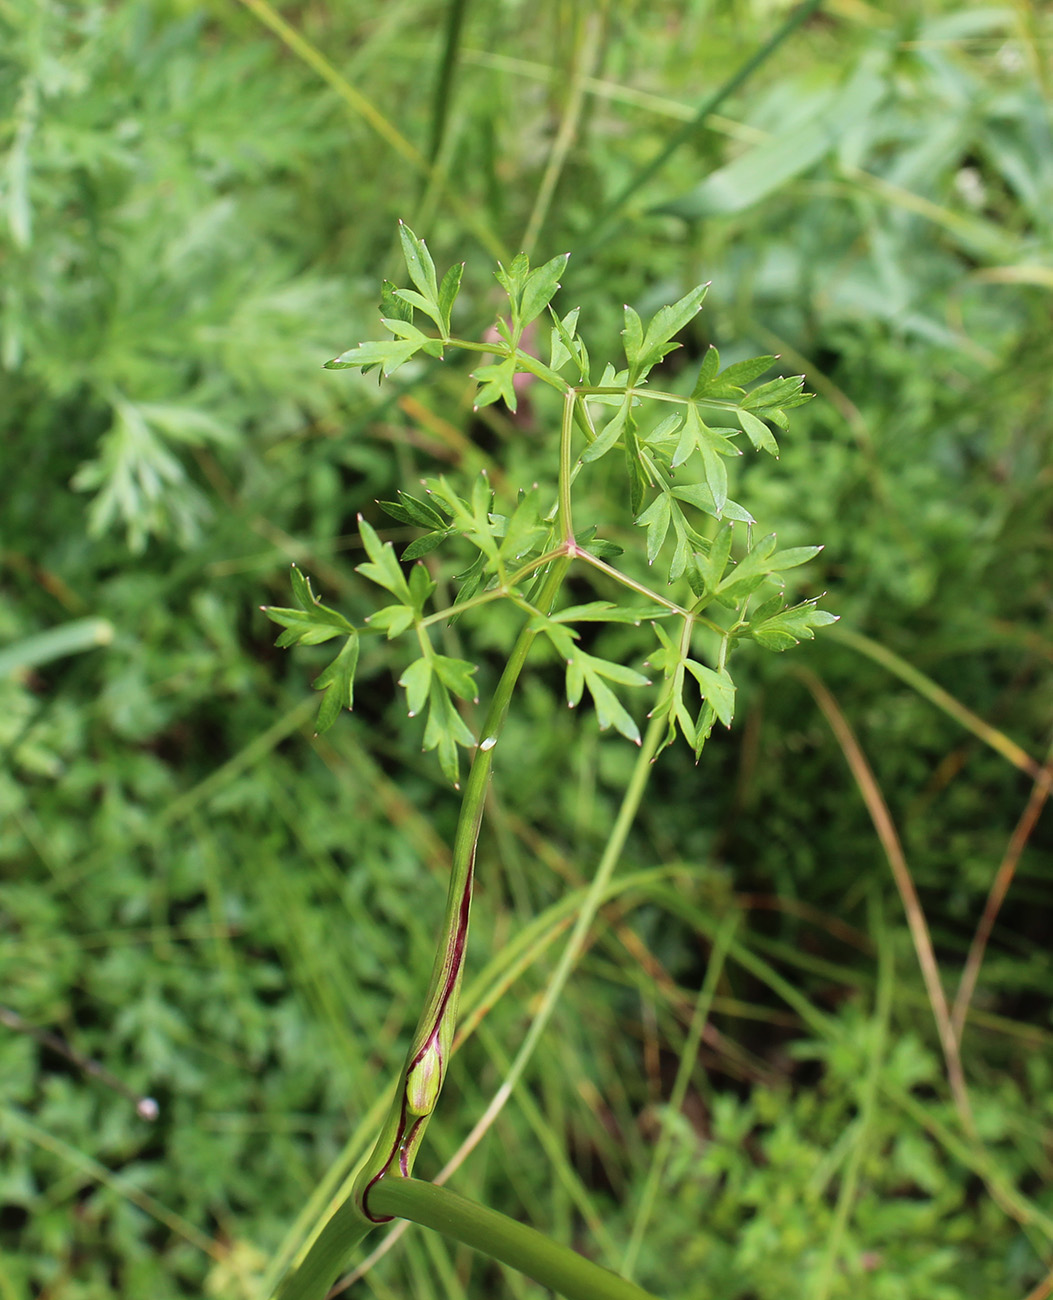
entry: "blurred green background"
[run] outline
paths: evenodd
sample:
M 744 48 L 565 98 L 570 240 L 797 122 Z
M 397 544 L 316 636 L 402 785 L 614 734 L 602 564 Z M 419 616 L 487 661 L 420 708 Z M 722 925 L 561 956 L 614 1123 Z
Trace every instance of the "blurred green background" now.
M 271 9 L 261 0 L 0 0 L 0 962 L 0 1300 L 259 1295 L 263 1272 L 321 1179 L 345 1171 L 366 1110 L 394 1071 L 426 983 L 456 805 L 394 686 L 403 665 L 379 646 L 363 658 L 354 714 L 314 741 L 311 652 L 280 653 L 259 604 L 287 604 L 291 560 L 356 621 L 370 611 L 354 517 L 424 474 L 498 465 L 513 485 L 548 473 L 556 426 L 542 397 L 514 418 L 495 407 L 473 416 L 467 365 L 452 357 L 385 384 L 320 367 L 375 330 L 380 278 L 398 275 L 396 219 L 425 234 L 440 266 L 467 259 L 460 332 L 479 337 L 493 319 L 493 259 L 573 251 L 561 303 L 577 305 L 593 355 L 616 357 L 623 301 L 646 313 L 711 279 L 708 301 L 679 357 L 776 352 L 819 396 L 796 415 L 779 464 L 744 458 L 732 491 L 784 545 L 826 544 L 797 582 L 842 617 L 837 629 L 785 656 L 742 656 L 737 728 L 714 739 L 697 769 L 683 747 L 663 754 L 621 872 L 664 869 L 623 890 L 606 914 L 522 1088 L 453 1184 L 618 1267 L 663 1125 L 674 1127 L 637 1278 L 671 1300 L 1043 1298 L 1053 1293 L 1053 1057 L 1049 779 L 1053 475 L 1053 13 L 1032 0 L 1002 6 L 829 0 L 798 21 L 780 0 L 301 3 Z M 557 933 L 506 989 L 483 967 L 591 872 L 632 761 L 631 747 L 565 710 L 544 663 L 523 681 L 484 834 L 470 983 L 492 1006 L 455 1065 L 418 1169 L 427 1178 L 454 1152 L 502 1078 L 560 948 Z M 1007 881 L 960 1048 L 976 1131 L 962 1127 L 901 901 L 862 792 L 892 816 L 951 1000 L 993 880 Z M 348 1294 L 530 1298 L 543 1292 L 414 1228 Z M 733 912 L 741 918 L 682 1110 L 666 1106 L 716 929 Z M 153 1125 L 40 1036 L 52 1033 L 161 1106 Z M 481 686 L 491 685 L 512 626 L 500 620 L 454 628 L 484 661 Z M 854 779 L 831 716 L 854 728 L 873 779 Z M 595 517 L 621 511 L 625 545 L 639 543 L 617 491 L 598 480 Z M 761 51 L 763 56 L 700 123 L 696 112 Z M 640 657 L 642 641 L 626 628 L 609 634 L 612 653 Z M 965 708 L 994 727 L 993 747 L 951 714 Z

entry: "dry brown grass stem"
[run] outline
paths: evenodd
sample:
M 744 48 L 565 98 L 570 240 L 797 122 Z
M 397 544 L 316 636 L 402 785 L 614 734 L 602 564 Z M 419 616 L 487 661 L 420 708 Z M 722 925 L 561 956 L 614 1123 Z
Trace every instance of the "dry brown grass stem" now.
M 943 1051 L 949 1084 L 956 1109 L 966 1133 L 975 1140 L 977 1136 L 958 1046 L 927 923 L 894 823 L 874 774 L 852 729 L 832 694 L 814 674 L 802 669 L 798 674 L 813 696 L 827 720 L 844 755 L 880 841 L 902 902 Z
M 957 1043 L 961 1043 L 966 1019 L 992 929 L 1013 879 L 1020 857 L 1050 794 L 1053 771 L 1053 743 L 1051 743 L 1043 768 L 1034 781 L 1028 801 L 1007 845 L 1005 853 L 993 880 L 964 967 L 951 1014 L 951 1024 Z

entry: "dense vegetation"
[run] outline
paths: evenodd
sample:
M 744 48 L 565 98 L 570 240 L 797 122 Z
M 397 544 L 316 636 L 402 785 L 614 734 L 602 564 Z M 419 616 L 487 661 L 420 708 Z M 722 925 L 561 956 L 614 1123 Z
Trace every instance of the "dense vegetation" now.
M 440 266 L 466 258 L 458 332 L 483 339 L 499 305 L 488 267 L 525 247 L 537 262 L 571 250 L 564 310 L 580 304 L 599 362 L 618 359 L 625 302 L 646 317 L 702 280 L 713 284 L 669 368 L 774 353 L 819 396 L 795 414 L 778 464 L 748 455 L 731 464 L 731 491 L 784 546 L 826 545 L 787 591 L 820 592 L 842 621 L 790 655 L 741 654 L 735 730 L 715 733 L 698 766 L 683 742 L 661 754 L 601 922 L 517 1093 L 452 1184 L 617 1268 L 632 1242 L 638 1281 L 672 1300 L 808 1300 L 1048 1296 L 1053 1285 L 1053 1073 L 1049 794 L 1053 341 L 1053 22 L 1040 8 L 834 1 L 796 17 L 782 3 L 432 4 L 264 4 L 11 0 L 0 6 L 0 360 L 3 366 L 0 651 L 0 927 L 0 1297 L 258 1296 L 370 1142 L 427 982 L 458 804 L 396 682 L 408 664 L 377 638 L 363 646 L 353 711 L 315 740 L 313 679 L 328 647 L 283 655 L 259 605 L 287 605 L 290 561 L 358 624 L 373 610 L 356 514 L 400 546 L 418 536 L 375 505 L 423 477 L 488 469 L 496 486 L 548 473 L 560 409 L 530 385 L 513 416 L 499 403 L 473 411 L 475 383 L 457 356 L 375 380 L 321 365 L 375 329 L 378 282 L 400 274 L 396 218 L 425 234 Z M 483 832 L 463 1044 L 417 1166 L 427 1178 L 458 1151 L 525 1034 L 625 787 L 635 747 L 566 708 L 554 656 L 531 665 L 509 718 Z M 352 1288 L 355 1295 L 529 1296 L 539 1289 L 414 1228 Z M 445 632 L 450 657 L 468 643 L 488 693 L 515 629 L 499 611 Z M 628 551 L 642 540 L 616 472 L 590 479 L 593 514 Z M 603 629 L 590 649 L 639 669 L 653 639 L 632 626 Z M 974 991 L 958 987 L 983 919 L 994 924 Z M 778 33 L 770 51 L 699 123 L 696 110 Z M 130 1095 L 106 1087 L 70 1056 L 96 1060 Z M 521 969 L 501 965 L 524 933 L 535 941 Z M 147 1094 L 161 1109 L 151 1124 L 128 1097 Z M 709 1010 L 697 1056 L 691 1021 Z M 581 580 L 576 601 L 610 594 Z

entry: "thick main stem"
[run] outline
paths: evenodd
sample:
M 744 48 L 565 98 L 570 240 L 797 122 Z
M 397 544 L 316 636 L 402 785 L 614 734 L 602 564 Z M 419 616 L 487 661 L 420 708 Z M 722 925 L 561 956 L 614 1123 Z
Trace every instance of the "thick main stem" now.
M 388 1217 L 371 1209 L 372 1194 L 387 1173 L 407 1179 L 442 1086 L 449 1058 L 466 950 L 476 851 L 494 751 L 505 720 L 512 694 L 538 630 L 528 621 L 521 630 L 490 703 L 466 783 L 455 837 L 442 935 L 433 966 L 427 996 L 411 1044 L 392 1105 L 373 1150 L 355 1184 L 355 1198 L 366 1217 L 376 1223 Z M 552 609 L 571 560 L 564 554 L 554 561 L 537 599 L 538 608 L 546 613 Z
M 486 1207 L 477 1204 L 448 1189 L 411 1178 L 387 1178 L 373 1190 L 375 1209 L 389 1216 L 412 1220 L 461 1242 L 513 1268 L 570 1300 L 655 1300 L 647 1292 L 531 1228 Z

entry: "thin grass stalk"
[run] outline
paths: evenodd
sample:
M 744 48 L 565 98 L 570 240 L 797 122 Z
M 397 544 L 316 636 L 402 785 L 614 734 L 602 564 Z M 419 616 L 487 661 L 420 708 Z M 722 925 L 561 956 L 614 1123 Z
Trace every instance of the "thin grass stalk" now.
M 1012 1217 L 1026 1227 L 1037 1229 L 1049 1242 L 1053 1241 L 1053 1218 L 1009 1182 L 993 1164 L 988 1153 L 976 1144 L 970 1144 L 938 1118 L 926 1104 L 886 1078 L 881 1080 L 881 1090 L 916 1124 L 930 1134 L 948 1154 L 978 1176 Z M 844 1031 L 832 1017 L 820 1010 L 793 984 L 744 944 L 733 940 L 729 948 L 730 957 L 782 999 L 816 1035 L 831 1043 L 841 1041 Z M 715 937 L 716 927 L 710 915 L 667 887 L 656 885 L 651 895 L 654 902 L 693 925 L 701 932 Z
M 1029 1292 L 1025 1300 L 1049 1300 L 1049 1296 L 1053 1296 L 1053 1269 L 1047 1275 L 1033 1290 Z
M 961 1043 L 968 1011 L 993 926 L 1013 880 L 1020 857 L 1049 797 L 1053 775 L 1053 743 L 1039 777 L 1035 780 L 1026 806 L 1011 836 L 1002 860 L 992 882 L 985 905 L 966 959 L 951 1013 L 951 1026 L 957 1041 Z
M 437 164 L 446 136 L 452 103 L 454 78 L 459 62 L 464 21 L 469 5 L 469 0 L 448 0 L 443 51 L 434 93 L 428 155 L 433 167 Z
M 680 1115 L 692 1073 L 696 1063 L 705 1027 L 732 938 L 741 917 L 740 912 L 732 911 L 726 916 L 714 941 L 705 977 L 697 999 L 668 1104 L 671 1115 Z M 662 1127 L 645 1180 L 631 1234 L 622 1262 L 622 1272 L 629 1278 L 634 1273 L 639 1253 L 656 1201 L 660 1184 L 674 1140 L 672 1123 Z
M 580 19 L 582 35 L 576 46 L 569 90 L 559 126 L 536 195 L 521 245 L 525 252 L 532 253 L 549 211 L 557 185 L 578 130 L 584 105 L 587 82 L 594 70 L 601 45 L 602 17 L 594 12 Z
M 340 73 L 317 47 L 293 27 L 265 0 L 239 0 L 244 5 L 298 57 L 331 87 L 355 115 L 361 118 L 407 163 L 417 171 L 429 176 L 433 169 L 425 157 L 370 100 L 359 91 Z M 481 209 L 468 203 L 456 191 L 449 191 L 446 196 L 451 207 L 491 255 L 499 260 L 508 258 L 499 239 L 480 218 Z
M 709 117 L 757 71 L 799 27 L 819 9 L 822 0 L 805 0 L 788 17 L 767 42 L 742 64 L 739 69 L 699 106 L 692 119 L 670 136 L 665 146 L 646 164 L 640 168 L 598 217 L 580 250 L 582 255 L 595 249 L 603 239 L 609 238 L 609 228 L 624 208 L 629 199 L 658 172 L 681 146 L 696 135 Z
M 925 916 L 895 826 L 873 772 L 851 727 L 830 691 L 808 670 L 796 670 L 829 723 L 858 788 L 881 844 L 902 902 L 941 1043 L 951 1091 L 963 1128 L 974 1141 L 977 1136 L 956 1037 L 952 1030 L 948 1005 Z
M 140 1188 L 130 1179 L 109 1169 L 81 1151 L 39 1127 L 22 1110 L 9 1106 L 0 1107 L 0 1136 L 7 1137 L 11 1135 L 27 1140 L 72 1168 L 79 1174 L 122 1197 L 199 1251 L 215 1261 L 223 1260 L 227 1251 L 224 1245 L 206 1235 L 196 1226 Z
M 895 984 L 894 953 L 886 928 L 880 893 L 873 891 L 870 898 L 870 911 L 877 944 L 878 960 L 877 991 L 873 1019 L 874 1039 L 870 1045 L 870 1059 L 859 1102 L 857 1133 L 842 1180 L 813 1300 L 827 1300 L 833 1286 L 840 1252 L 859 1184 L 868 1135 L 875 1120 L 881 1073 L 884 1067 Z
M 1053 779 L 1032 756 L 1003 732 L 988 723 L 959 702 L 956 698 L 911 664 L 891 650 L 861 633 L 840 626 L 830 629 L 831 636 L 875 661 L 899 678 L 1015 766 L 1036 781 L 1043 781 L 1048 791 Z

